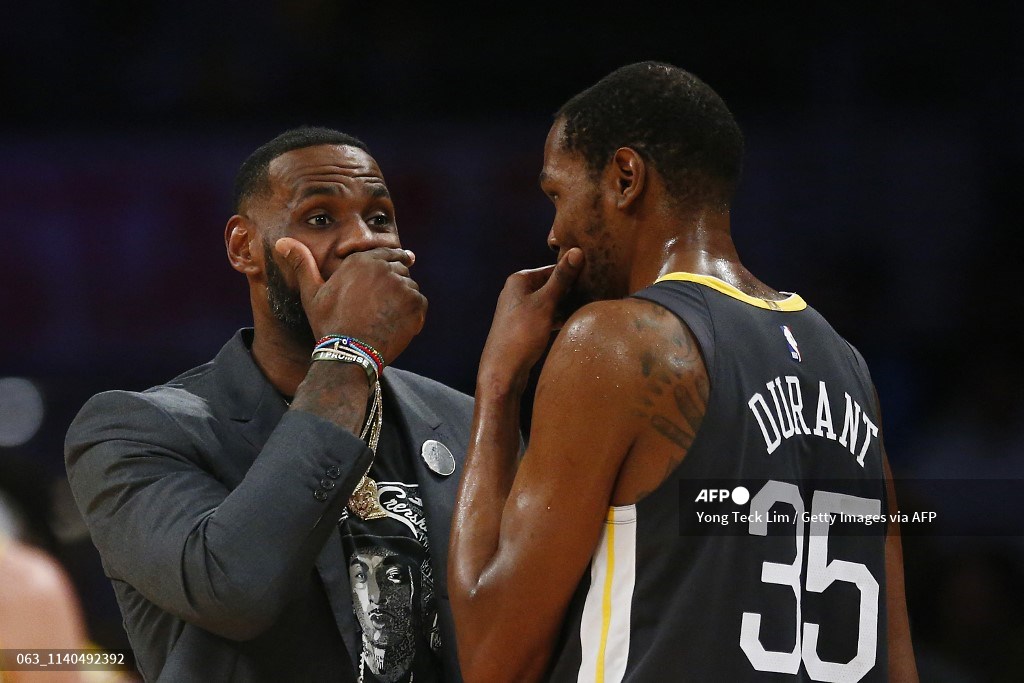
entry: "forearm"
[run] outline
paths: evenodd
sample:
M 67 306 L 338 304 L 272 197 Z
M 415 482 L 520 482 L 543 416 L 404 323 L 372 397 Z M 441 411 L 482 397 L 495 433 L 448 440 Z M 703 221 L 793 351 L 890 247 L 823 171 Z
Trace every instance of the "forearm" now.
M 520 441 L 519 423 L 521 390 L 510 383 L 481 378 L 477 388 L 471 439 L 456 504 L 449 559 L 449 579 L 453 602 L 471 599 L 476 592 L 482 574 L 498 550 L 503 510 L 515 477 Z
M 319 361 L 313 363 L 291 402 L 291 408 L 311 413 L 331 422 L 358 436 L 365 420 L 367 405 L 371 390 L 365 371 L 357 364 L 332 361 Z
M 453 608 L 464 613 L 459 629 L 466 630 L 475 620 L 471 604 L 476 604 L 482 576 L 499 551 L 503 512 L 516 474 L 519 445 L 520 402 L 530 370 L 540 359 L 555 326 L 555 308 L 575 279 L 582 264 L 582 253 L 576 248 L 555 266 L 521 271 L 509 277 L 496 305 L 492 326 L 482 353 L 477 380 L 476 399 L 471 439 L 456 505 L 453 530 L 449 550 L 449 579 Z
M 303 585 L 357 483 L 369 465 L 370 451 L 356 437 L 340 432 L 332 425 L 297 415 L 286 417 L 268 440 L 246 477 L 186 538 L 181 553 L 180 568 L 188 612 L 181 615 L 213 632 L 234 632 L 235 637 L 253 636 L 270 626 L 297 586 Z
M 493 645 L 505 639 L 499 636 L 493 626 L 507 626 L 495 611 L 496 607 L 510 604 L 501 594 L 502 585 L 494 580 L 510 565 L 499 557 L 502 517 L 516 473 L 520 443 L 519 419 L 521 391 L 506 384 L 487 383 L 481 379 L 478 383 L 471 438 L 457 501 L 449 550 L 449 593 L 455 624 L 463 676 L 467 682 L 506 680 L 529 680 L 517 667 L 501 667 L 500 673 L 494 670 L 497 659 L 491 656 Z
M 310 413 L 325 422 L 304 422 L 298 433 L 291 426 L 295 419 L 282 420 L 238 488 L 231 492 L 213 515 L 190 537 L 195 563 L 185 565 L 187 582 L 195 576 L 201 586 L 210 585 L 206 559 L 212 554 L 224 554 L 227 558 L 221 582 L 235 590 L 221 588 L 209 597 L 236 594 L 235 606 L 248 606 L 252 621 L 270 620 L 289 597 L 288 590 L 302 573 L 307 573 L 369 463 L 363 442 L 337 434 L 325 421 L 357 437 L 364 423 L 370 386 L 364 369 L 348 362 L 314 361 L 291 403 L 292 412 Z M 254 545 L 253 538 L 266 539 Z
M 531 543 L 556 529 L 554 525 L 540 530 L 532 522 L 551 509 L 549 492 L 542 485 L 528 487 L 516 478 L 523 475 L 518 458 L 520 402 L 530 369 L 540 360 L 553 330 L 557 329 L 555 308 L 573 283 L 583 260 L 579 250 L 573 250 L 555 266 L 521 271 L 509 277 L 498 301 L 491 329 L 481 357 L 471 438 L 457 501 L 449 550 L 448 579 L 462 674 L 467 683 L 529 682 L 539 679 L 545 669 L 564 604 L 564 592 L 542 582 L 551 576 L 541 565 L 530 560 Z M 529 455 L 525 455 L 523 467 L 530 467 Z M 538 585 L 538 573 L 545 575 Z

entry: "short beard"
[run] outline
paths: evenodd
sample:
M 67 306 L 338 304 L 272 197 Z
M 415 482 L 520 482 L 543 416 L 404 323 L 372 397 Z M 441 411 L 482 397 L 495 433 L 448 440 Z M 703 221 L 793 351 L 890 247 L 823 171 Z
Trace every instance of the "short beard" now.
M 584 270 L 559 303 L 558 309 L 562 322 L 582 307 L 595 301 L 620 298 L 614 283 L 614 269 L 612 259 L 611 240 L 595 207 L 595 213 L 591 217 L 583 232 L 596 243 L 585 252 Z
M 268 302 L 271 313 L 290 337 L 297 341 L 311 346 L 314 338 L 310 323 L 302 305 L 301 297 L 299 291 L 289 287 L 280 268 L 273 258 L 273 250 L 269 244 L 264 243 L 265 268 L 267 279 L 267 290 Z

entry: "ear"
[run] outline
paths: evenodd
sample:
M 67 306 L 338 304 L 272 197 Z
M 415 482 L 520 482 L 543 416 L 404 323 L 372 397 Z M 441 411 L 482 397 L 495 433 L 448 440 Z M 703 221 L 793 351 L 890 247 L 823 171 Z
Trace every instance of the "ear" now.
M 606 170 L 607 179 L 612 186 L 615 197 L 616 209 L 626 209 L 633 205 L 643 193 L 646 185 L 647 177 L 646 161 L 633 149 L 628 147 L 622 147 L 616 151 Z
M 236 214 L 231 217 L 226 224 L 224 238 L 228 259 L 232 267 L 237 271 L 247 275 L 254 275 L 262 271 L 262 252 L 253 249 L 253 245 L 258 239 L 251 223 L 246 217 Z

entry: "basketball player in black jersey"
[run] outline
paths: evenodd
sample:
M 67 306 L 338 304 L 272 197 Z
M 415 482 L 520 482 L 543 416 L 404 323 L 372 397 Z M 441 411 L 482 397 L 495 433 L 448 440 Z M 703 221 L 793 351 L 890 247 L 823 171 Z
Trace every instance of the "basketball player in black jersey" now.
M 881 439 L 877 400 L 863 360 L 801 297 L 769 288 L 741 265 L 730 236 L 729 206 L 740 172 L 743 138 L 725 103 L 704 82 L 674 66 L 648 62 L 621 67 L 562 106 L 547 137 L 540 183 L 556 208 L 548 243 L 560 253 L 556 265 L 513 274 L 502 292 L 479 367 L 473 434 L 459 493 L 449 555 L 449 587 L 465 681 L 917 681 L 905 604 L 898 526 L 869 524 L 896 508 Z M 730 487 L 743 481 L 752 497 L 731 509 L 745 516 L 728 528 L 708 529 L 686 484 L 706 480 Z M 526 454 L 518 459 L 519 402 L 528 378 L 570 300 L 583 303 L 562 326 L 541 371 Z

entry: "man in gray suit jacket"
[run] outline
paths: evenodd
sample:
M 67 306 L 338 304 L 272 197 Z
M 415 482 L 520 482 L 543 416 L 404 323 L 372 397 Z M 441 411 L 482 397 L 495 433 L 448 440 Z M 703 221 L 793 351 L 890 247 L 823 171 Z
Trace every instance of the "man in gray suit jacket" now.
M 66 439 L 66 463 L 72 488 L 115 590 L 141 674 L 149 681 L 460 681 L 446 586 L 446 552 L 457 477 L 452 475 L 466 450 L 473 403 L 469 397 L 423 377 L 388 366 L 422 328 L 427 303 L 408 273 L 415 256 L 400 247 L 391 199 L 378 166 L 359 139 L 325 128 L 289 130 L 261 147 L 242 165 L 236 184 L 236 214 L 226 223 L 225 238 L 229 262 L 248 279 L 255 327 L 238 332 L 210 362 L 145 392 L 108 391 L 91 398 L 73 423 Z

